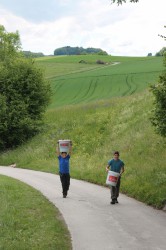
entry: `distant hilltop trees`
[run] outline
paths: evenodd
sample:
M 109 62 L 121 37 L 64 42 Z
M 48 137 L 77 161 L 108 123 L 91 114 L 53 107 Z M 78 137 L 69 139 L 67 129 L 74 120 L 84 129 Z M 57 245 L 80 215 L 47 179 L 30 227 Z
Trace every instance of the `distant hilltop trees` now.
M 35 52 L 27 51 L 23 51 L 24 56 L 28 58 L 35 58 L 40 57 L 44 57 L 44 54 L 41 52 Z
M 108 55 L 107 52 L 102 50 L 103 49 L 95 48 L 90 48 L 92 47 L 84 49 L 83 47 L 74 47 L 66 46 L 64 47 L 58 48 L 54 50 L 54 55 L 78 55 L 95 54 L 104 55 Z

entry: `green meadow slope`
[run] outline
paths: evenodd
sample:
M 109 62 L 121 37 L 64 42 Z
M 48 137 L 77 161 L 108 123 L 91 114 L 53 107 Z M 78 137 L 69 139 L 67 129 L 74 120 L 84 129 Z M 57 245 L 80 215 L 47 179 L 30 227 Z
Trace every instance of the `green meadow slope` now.
M 131 58 L 129 57 L 117 57 L 107 56 L 86 55 L 82 56 L 67 56 L 50 58 L 43 60 L 38 60 L 37 62 L 40 66 L 45 68 L 46 77 L 50 79 L 53 92 L 52 102 L 50 107 L 53 108 L 65 105 L 82 103 L 82 104 L 91 102 L 95 100 L 106 100 L 116 96 L 119 97 L 132 94 L 143 90 L 151 84 L 156 82 L 159 74 L 163 68 L 162 58 L 158 57 Z M 105 62 L 105 65 L 96 64 L 97 59 L 98 60 Z M 87 63 L 78 63 L 82 60 Z
M 58 164 L 55 153 L 56 143 L 58 139 L 70 138 L 73 142 L 73 154 L 71 160 L 71 177 L 77 178 L 104 185 L 106 177 L 105 167 L 114 150 L 119 150 L 126 165 L 126 170 L 123 176 L 121 191 L 139 200 L 161 209 L 165 205 L 166 197 L 166 157 L 165 142 L 160 136 L 156 135 L 149 119 L 153 108 L 153 97 L 148 88 L 149 85 L 156 82 L 159 75 L 163 69 L 161 58 L 140 58 L 102 57 L 104 61 L 110 62 L 112 64 L 104 65 L 95 65 L 97 57 L 93 56 L 84 57 L 88 63 L 79 65 L 78 61 L 82 57 L 71 57 L 45 58 L 37 61 L 38 65 L 45 68 L 45 76 L 50 79 L 53 91 L 52 102 L 45 116 L 45 124 L 41 133 L 24 145 L 14 150 L 0 154 L 0 164 L 7 165 L 15 161 L 18 167 L 26 168 L 50 172 L 54 173 L 58 173 Z M 97 81 L 95 88 L 92 88 L 94 81 Z M 131 80 L 125 81 L 126 77 Z M 112 65 L 116 62 L 120 64 Z

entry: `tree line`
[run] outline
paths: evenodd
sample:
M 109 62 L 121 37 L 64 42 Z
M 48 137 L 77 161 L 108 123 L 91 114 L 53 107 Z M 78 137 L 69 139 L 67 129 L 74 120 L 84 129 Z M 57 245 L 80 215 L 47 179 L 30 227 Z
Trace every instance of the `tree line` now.
M 85 49 L 86 48 L 81 47 L 77 47 L 65 46 L 66 47 L 61 47 L 54 50 L 54 54 L 55 56 L 60 55 L 78 55 L 95 54 L 104 55 L 108 55 L 107 52 L 102 50 L 103 49 L 98 48 L 94 48 L 90 47 Z

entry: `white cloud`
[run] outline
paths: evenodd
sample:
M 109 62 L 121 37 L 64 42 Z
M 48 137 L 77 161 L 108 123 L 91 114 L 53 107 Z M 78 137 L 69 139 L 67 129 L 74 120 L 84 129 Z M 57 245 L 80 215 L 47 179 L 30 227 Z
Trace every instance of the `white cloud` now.
M 163 47 L 165 46 L 165 41 L 158 36 L 158 34 L 165 34 L 164 24 L 165 26 L 165 9 L 166 5 L 165 0 L 152 1 L 150 0 L 140 0 L 139 4 L 124 4 L 123 6 L 111 5 L 108 0 L 81 0 L 78 2 L 67 0 L 63 1 L 59 0 L 57 4 L 64 6 L 69 10 L 59 13 L 59 17 L 49 22 L 46 18 L 40 22 L 30 21 L 24 17 L 20 17 L 14 14 L 8 9 L 0 9 L 0 23 L 5 26 L 6 30 L 10 32 L 18 30 L 20 34 L 23 49 L 38 52 L 42 52 L 46 54 L 53 54 L 54 49 L 67 45 L 72 46 L 95 47 L 101 48 L 114 55 L 145 56 L 150 52 L 155 53 Z M 70 6 L 72 2 L 74 6 Z

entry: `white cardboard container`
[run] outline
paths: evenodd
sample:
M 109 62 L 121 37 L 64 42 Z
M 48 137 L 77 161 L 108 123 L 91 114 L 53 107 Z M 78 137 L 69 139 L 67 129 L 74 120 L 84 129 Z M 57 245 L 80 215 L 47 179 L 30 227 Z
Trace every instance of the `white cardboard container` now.
M 106 182 L 107 185 L 116 186 L 116 185 L 118 181 L 118 179 L 120 175 L 119 173 L 112 171 L 108 171 Z
M 64 152 L 68 153 L 69 151 L 69 147 L 71 143 L 71 140 L 61 140 L 57 141 L 59 142 L 59 148 L 60 152 Z

